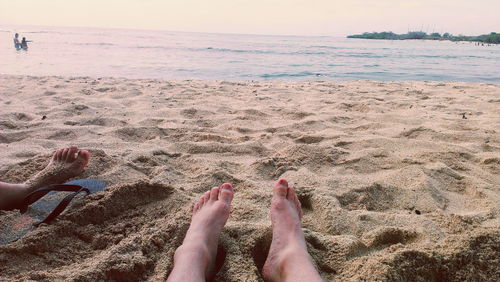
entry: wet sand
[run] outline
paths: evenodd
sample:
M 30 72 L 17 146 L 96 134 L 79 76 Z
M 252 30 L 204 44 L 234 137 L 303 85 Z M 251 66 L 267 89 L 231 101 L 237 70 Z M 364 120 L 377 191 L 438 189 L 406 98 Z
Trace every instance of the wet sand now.
M 303 225 L 309 249 L 324 280 L 412 280 L 499 281 L 500 233 L 499 209 L 500 173 L 500 84 L 454 82 L 257 82 L 177 81 L 12 76 L 0 74 L 0 181 L 22 182 L 46 165 L 52 150 L 75 144 L 92 152 L 91 164 L 81 177 L 97 178 L 108 182 L 108 191 L 77 200 L 54 224 L 44 225 L 20 240 L 0 248 L 0 280 L 83 280 L 156 281 L 165 279 L 172 267 L 172 254 L 180 244 L 189 224 L 191 204 L 206 190 L 226 182 L 232 183 L 236 190 L 232 213 L 221 238 L 220 251 L 226 255 L 220 259 L 219 281 L 258 281 L 271 237 L 269 209 L 273 181 L 283 176 L 296 187 L 305 213 Z M 0 221 L 15 212 L 0 211 Z

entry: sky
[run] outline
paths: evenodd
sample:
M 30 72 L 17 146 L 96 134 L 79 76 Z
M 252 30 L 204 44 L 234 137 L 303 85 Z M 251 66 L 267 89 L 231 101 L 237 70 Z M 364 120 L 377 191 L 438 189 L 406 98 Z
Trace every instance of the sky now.
M 476 35 L 500 31 L 500 0 L 494 0 L 308 0 L 0 0 L 0 25 L 76 26 L 113 28 L 155 29 L 175 31 L 263 34 L 344 36 L 350 34 L 377 31 L 392 31 L 398 33 L 405 33 L 409 30 L 421 30 L 427 32 L 449 32 L 453 34 Z

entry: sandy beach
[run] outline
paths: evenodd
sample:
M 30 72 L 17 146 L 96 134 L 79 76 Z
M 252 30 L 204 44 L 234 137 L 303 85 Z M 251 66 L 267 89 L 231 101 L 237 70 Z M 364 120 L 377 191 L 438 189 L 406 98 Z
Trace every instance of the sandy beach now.
M 322 277 L 327 281 L 444 281 L 500 281 L 500 84 L 453 82 L 377 82 L 373 81 L 327 82 L 246 82 L 137 80 L 114 78 L 39 77 L 0 75 L 0 181 L 21 183 L 46 165 L 53 150 L 74 144 L 91 152 L 91 163 L 80 178 L 99 178 L 108 184 L 107 191 L 77 199 L 52 225 L 43 225 L 20 240 L 0 247 L 0 280 L 79 281 L 113 280 L 118 281 L 163 281 L 172 268 L 174 251 L 181 243 L 189 224 L 191 205 L 208 189 L 230 181 L 236 189 L 231 215 L 221 236 L 218 281 L 262 281 L 260 274 L 271 240 L 269 210 L 272 184 L 280 177 L 286 178 L 297 190 L 304 210 L 303 226 L 309 250 Z M 0 210 L 0 222 L 17 212 Z

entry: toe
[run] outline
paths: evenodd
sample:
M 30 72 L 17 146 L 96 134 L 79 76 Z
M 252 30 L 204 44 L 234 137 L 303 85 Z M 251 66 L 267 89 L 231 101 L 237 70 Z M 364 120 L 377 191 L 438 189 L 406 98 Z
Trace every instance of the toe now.
M 74 146 L 71 146 L 69 149 L 68 154 L 66 160 L 66 162 L 74 162 L 76 158 L 76 154 L 78 151 L 78 147 Z
M 288 182 L 284 179 L 279 179 L 275 184 L 273 190 L 274 197 L 281 198 L 286 198 L 287 194 L 288 186 Z
M 219 198 L 223 201 L 227 203 L 231 203 L 232 200 L 234 195 L 234 189 L 231 184 L 227 183 L 224 184 L 220 186 L 222 187 L 219 188 L 220 192 Z
M 53 156 L 53 160 L 58 161 L 62 160 L 61 159 L 61 157 L 63 150 L 64 149 L 60 149 L 56 151 Z
M 207 191 L 206 191 L 203 196 L 203 202 L 206 203 L 209 201 L 210 197 L 211 190 Z
M 62 153 L 61 156 L 61 160 L 64 161 L 66 160 L 68 155 L 69 149 L 70 148 L 64 148 Z
M 296 208 L 299 213 L 299 218 L 302 218 L 303 216 L 303 210 L 302 210 L 300 201 L 299 201 L 297 197 L 295 202 Z
M 199 202 L 197 202 L 193 205 L 193 209 L 192 212 L 195 213 L 198 211 L 200 203 L 199 205 Z
M 82 164 L 83 167 L 87 166 L 89 162 L 90 157 L 90 153 L 86 150 L 79 150 L 78 153 L 77 157 L 77 161 Z
M 288 200 L 294 203 L 295 206 L 300 218 L 302 218 L 303 214 L 303 212 L 301 208 L 301 204 L 299 200 L 296 192 L 294 188 L 295 187 L 289 187 L 287 197 Z
M 214 201 L 217 200 L 218 200 L 219 188 L 220 187 L 215 187 L 211 189 L 210 196 L 210 200 Z
M 287 199 L 295 204 L 298 199 L 294 188 L 290 186 L 288 189 L 287 194 Z
M 200 198 L 198 202 L 199 208 L 201 208 L 204 204 L 205 202 L 204 193 Z
M 297 201 L 296 199 L 295 203 L 297 207 L 297 209 L 301 210 L 301 203 L 298 199 L 297 197 Z

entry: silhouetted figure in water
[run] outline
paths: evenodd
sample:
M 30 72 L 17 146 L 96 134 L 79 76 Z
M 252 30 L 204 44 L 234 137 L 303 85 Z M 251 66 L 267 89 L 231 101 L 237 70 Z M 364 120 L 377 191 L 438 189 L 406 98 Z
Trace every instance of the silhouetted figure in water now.
M 21 44 L 19 40 L 19 35 L 20 34 L 16 33 L 14 39 L 14 46 L 17 50 L 21 49 Z
M 22 40 L 21 44 L 21 48 L 24 50 L 27 50 L 28 48 L 27 42 L 32 42 L 25 39 L 27 38 L 23 37 Z

